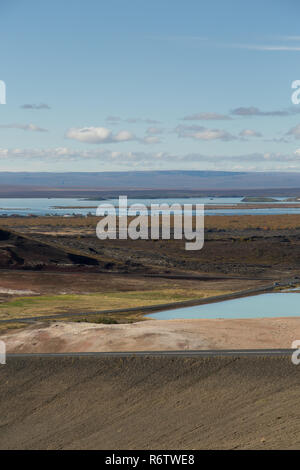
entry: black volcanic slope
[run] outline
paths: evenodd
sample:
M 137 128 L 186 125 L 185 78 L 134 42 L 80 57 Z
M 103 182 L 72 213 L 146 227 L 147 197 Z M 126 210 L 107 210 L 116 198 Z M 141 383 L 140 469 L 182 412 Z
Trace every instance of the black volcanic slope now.
M 0 229 L 0 268 L 18 268 L 31 269 L 56 268 L 67 268 L 72 266 L 94 266 L 105 267 L 107 262 L 101 262 L 101 260 L 64 249 L 57 246 L 41 242 L 11 231 Z

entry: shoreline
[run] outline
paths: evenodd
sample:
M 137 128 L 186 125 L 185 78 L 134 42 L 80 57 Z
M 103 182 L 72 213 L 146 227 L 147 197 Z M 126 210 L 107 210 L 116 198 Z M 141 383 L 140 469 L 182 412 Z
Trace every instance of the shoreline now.
M 65 313 L 41 316 L 22 317 L 18 318 L 4 319 L 0 320 L 0 324 L 21 322 L 24 323 L 35 321 L 39 321 L 55 319 L 75 318 L 80 319 L 80 317 L 115 314 L 118 313 L 127 313 L 141 312 L 142 320 L 149 320 L 144 316 L 148 313 L 155 313 L 157 312 L 195 306 L 221 302 L 232 299 L 258 295 L 259 293 L 270 292 L 277 288 L 282 288 L 289 287 L 294 280 L 289 279 L 284 284 L 281 280 L 280 284 L 275 286 L 274 284 L 264 286 L 254 289 L 250 289 L 199 299 L 194 299 L 177 302 L 129 308 L 119 309 L 109 309 L 97 311 L 79 312 L 69 312 Z

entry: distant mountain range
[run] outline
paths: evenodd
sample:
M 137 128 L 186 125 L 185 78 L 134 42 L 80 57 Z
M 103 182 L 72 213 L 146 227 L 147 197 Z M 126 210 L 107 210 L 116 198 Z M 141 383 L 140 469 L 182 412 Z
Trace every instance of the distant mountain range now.
M 61 173 L 39 172 L 0 172 L 0 185 L 27 186 L 35 186 L 53 188 L 70 188 L 79 187 L 84 188 L 107 189 L 127 188 L 134 189 L 181 189 L 185 190 L 214 189 L 271 188 L 278 187 L 276 188 L 300 187 L 300 173 L 266 172 L 235 172 L 213 171 L 179 171 L 176 170 L 172 171 L 97 172 L 75 172 Z
M 300 191 L 300 173 L 274 172 L 235 172 L 213 171 L 175 171 L 141 171 L 119 172 L 75 172 L 61 173 L 39 172 L 0 172 L 0 196 L 5 197 L 19 197 L 27 195 L 50 197 L 55 193 L 64 197 L 67 195 L 72 196 L 79 194 L 83 196 L 90 196 L 97 195 L 99 190 L 109 194 L 115 191 L 128 191 L 132 192 L 139 191 L 157 193 L 157 198 L 162 193 L 169 193 L 184 192 L 214 194 L 233 194 L 252 195 L 257 193 L 262 194 L 274 194 L 274 188 L 284 195 L 298 195 Z

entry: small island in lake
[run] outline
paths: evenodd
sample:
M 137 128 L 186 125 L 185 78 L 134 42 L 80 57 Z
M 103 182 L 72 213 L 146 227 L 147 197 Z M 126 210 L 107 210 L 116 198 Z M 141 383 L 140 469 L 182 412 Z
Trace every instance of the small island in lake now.
M 269 197 L 244 197 L 241 202 L 257 203 L 264 202 L 280 202 L 277 199 Z

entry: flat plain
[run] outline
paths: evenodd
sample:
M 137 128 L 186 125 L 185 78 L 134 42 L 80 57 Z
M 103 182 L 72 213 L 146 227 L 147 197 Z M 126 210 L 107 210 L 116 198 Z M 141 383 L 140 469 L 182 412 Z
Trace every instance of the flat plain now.
M 298 319 L 248 320 L 200 320 L 161 323 L 147 320 L 145 314 L 150 307 L 155 310 L 180 305 L 185 302 L 200 303 L 249 290 L 255 292 L 286 280 L 298 278 L 300 261 L 300 217 L 296 215 L 205 216 L 205 244 L 202 250 L 189 252 L 184 249 L 184 240 L 98 240 L 95 233 L 98 217 L 2 217 L 0 236 L 1 267 L 0 298 L 0 331 L 7 341 L 9 351 L 50 351 L 54 343 L 61 351 L 104 350 L 144 349 L 175 349 L 181 344 L 184 349 L 196 344 L 200 347 L 290 347 L 291 340 L 298 330 Z M 20 322 L 26 318 L 33 319 L 28 324 Z M 82 341 L 76 342 L 72 338 L 79 338 L 83 331 Z M 61 327 L 54 327 L 52 323 L 62 322 Z M 124 333 L 128 340 L 122 343 L 121 338 Z

